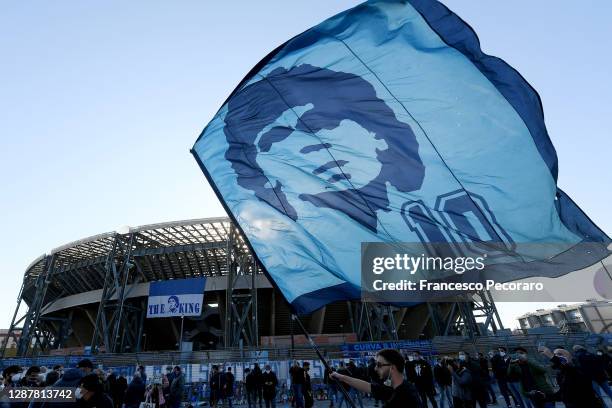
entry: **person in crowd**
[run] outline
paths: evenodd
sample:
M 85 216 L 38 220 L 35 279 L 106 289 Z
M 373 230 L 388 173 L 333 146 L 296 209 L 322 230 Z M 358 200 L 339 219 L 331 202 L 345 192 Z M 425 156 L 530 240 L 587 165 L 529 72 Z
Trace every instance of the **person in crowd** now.
M 486 384 L 489 380 L 488 376 L 488 372 L 483 372 L 478 358 L 471 358 L 470 354 L 466 351 L 460 351 L 457 358 L 461 361 L 465 361 L 469 370 L 471 375 L 472 390 L 472 398 L 475 404 L 476 404 L 481 408 L 487 408 L 487 388 Z
M 171 384 L 174 376 L 173 371 L 173 370 L 172 366 L 168 365 L 167 367 L 166 365 L 166 377 L 169 383 L 170 384 Z
M 492 385 L 491 377 L 489 369 L 489 359 L 482 352 L 478 352 L 478 360 L 482 377 L 483 383 L 485 390 L 486 400 L 488 404 L 491 403 L 497 406 L 497 399 L 494 391 Z M 491 351 L 491 356 L 493 354 Z
M 125 394 L 124 402 L 125 408 L 139 408 L 141 402 L 143 402 L 145 398 L 145 385 L 141 377 L 139 372 L 135 372 L 133 378 L 128 387 Z
M 98 368 L 94 370 L 94 374 L 98 375 L 99 380 L 102 385 L 104 393 L 109 394 L 110 390 L 106 375 L 103 369 L 99 368 Z
M 257 388 L 256 383 L 257 379 L 254 373 L 250 368 L 245 368 L 245 385 L 247 396 L 247 403 L 249 408 L 256 406 L 257 394 Z
M 512 398 L 516 407 L 522 407 L 522 400 L 519 392 L 515 393 L 511 391 L 509 387 L 508 368 L 510 359 L 507 353 L 507 349 L 504 347 L 498 347 L 497 351 L 491 359 L 491 367 L 493 375 L 497 382 L 500 392 L 504 399 L 507 407 L 512 407 L 511 398 Z
M 602 401 L 596 394 L 592 386 L 590 377 L 583 372 L 580 368 L 575 365 L 571 353 L 564 349 L 555 349 L 553 353 L 546 346 L 540 346 L 537 350 L 549 359 L 552 367 L 557 373 L 556 379 L 559 389 L 554 395 L 554 400 L 563 402 L 566 408 L 600 408 L 604 406 Z
M 52 386 L 59 380 L 60 376 L 60 375 L 57 371 L 53 370 L 52 370 L 47 373 L 44 384 L 44 386 Z
M 384 381 L 382 385 L 374 383 L 370 383 L 341 373 L 339 368 L 338 372 L 331 373 L 330 376 L 364 393 L 371 393 L 378 400 L 384 401 L 383 408 L 422 408 L 422 404 L 415 388 L 409 382 L 404 379 L 405 360 L 397 350 L 389 349 L 379 350 L 376 356 L 376 367 L 379 377 Z
M 574 358 L 576 361 L 578 366 L 582 369 L 583 373 L 587 375 L 592 382 L 592 385 L 594 389 L 601 398 L 602 392 L 612 398 L 612 391 L 608 384 L 608 377 L 604 360 L 596 355 L 589 352 L 581 345 L 575 345 L 573 348 L 574 354 Z
M 531 403 L 536 408 L 550 408 L 554 407 L 553 390 L 546 377 L 546 369 L 541 365 L 534 361 L 529 359 L 528 352 L 524 347 L 518 347 L 513 350 L 515 356 L 510 361 L 508 369 L 508 375 L 515 375 L 519 376 L 523 394 Z
M 314 404 L 314 399 L 312 389 L 311 379 L 309 374 L 310 366 L 310 362 L 303 362 L 304 378 L 304 387 L 303 391 L 304 397 L 304 404 L 305 408 L 311 408 Z
M 296 408 L 304 408 L 303 385 L 304 387 L 304 371 L 302 367 L 300 367 L 298 361 L 295 361 L 293 366 L 290 368 L 289 372 L 291 379 L 291 388 Z
M 155 408 L 165 408 L 166 404 L 164 403 L 166 402 L 163 393 L 162 385 L 159 381 L 151 384 L 147 389 L 145 396 L 145 402 L 153 404 Z
M 260 408 L 262 408 L 263 401 L 263 397 L 262 392 L 263 392 L 262 383 L 262 373 L 258 363 L 254 363 L 253 374 L 254 372 L 256 389 L 257 401 L 258 403 Z
M 77 396 L 77 406 L 80 408 L 113 408 L 113 402 L 111 399 L 103 390 L 102 384 L 100 383 L 98 375 L 94 374 L 88 374 L 81 378 L 79 382 L 79 387 L 76 392 Z
M 262 385 L 262 392 L 265 403 L 266 408 L 276 408 L 276 389 L 278 384 L 278 380 L 275 373 L 271 370 L 271 366 L 267 363 L 261 377 Z
M 126 391 L 128 387 L 127 380 L 123 374 L 120 374 L 116 379 L 113 384 L 110 385 L 110 394 L 114 404 L 114 408 L 121 408 L 123 404 L 125 396 Z
M 141 377 L 141 378 L 146 385 L 147 382 L 147 376 L 145 371 L 145 367 L 141 365 L 139 365 L 137 369 L 137 372 L 139 372 Z
M 212 407 L 216 407 L 217 403 L 220 398 L 221 382 L 220 373 L 217 365 L 213 365 L 211 373 L 209 377 L 209 387 L 210 391 L 209 396 L 209 405 Z
M 431 366 L 417 350 L 411 354 L 412 359 L 410 367 L 407 371 L 409 374 L 408 380 L 412 382 L 416 387 L 422 401 L 423 406 L 427 408 L 427 399 L 429 399 L 433 408 L 437 408 L 437 403 L 435 399 L 435 392 L 433 374 Z
M 19 385 L 22 387 L 40 387 L 44 385 L 41 384 L 40 377 L 41 370 L 39 366 L 30 366 L 27 370 L 24 377 L 20 380 Z
M 365 381 L 369 381 L 367 380 L 369 379 L 367 366 L 362 362 L 360 362 L 358 367 L 360 376 L 359 378 Z
M 446 356 L 441 357 L 443 358 L 438 359 L 433 369 L 433 373 L 435 381 L 438 385 L 440 392 L 440 397 L 439 404 L 440 408 L 446 408 L 446 404 L 448 403 L 449 408 L 453 408 L 452 395 L 452 376 L 448 366 L 450 363 L 450 359 Z
M 53 371 L 55 371 L 59 374 L 60 378 L 63 374 L 64 372 L 64 366 L 60 364 L 58 365 L 53 366 Z
M 453 407 L 456 408 L 474 408 L 473 387 L 473 376 L 469 367 L 469 363 L 465 357 L 465 353 L 458 356 L 464 355 L 464 357 L 460 358 L 456 361 L 450 361 L 447 367 L 448 367 L 452 377 L 452 385 Z
M 348 371 L 348 375 L 354 378 L 361 379 L 363 380 L 358 368 L 353 360 L 349 360 L 349 361 L 346 367 Z M 363 408 L 363 400 L 361 391 L 358 390 L 353 387 L 349 387 L 349 395 L 352 400 L 358 402 L 360 408 Z M 339 403 L 339 408 L 341 405 Z
M 605 348 L 601 348 L 596 351 L 596 355 L 602 360 L 606 371 L 607 376 L 612 379 L 612 359 L 609 354 L 607 350 Z
M 173 370 L 173 376 L 172 382 L 170 385 L 170 408 L 177 408 L 180 406 L 183 396 L 185 381 L 182 371 L 180 366 L 175 366 Z
M 338 368 L 337 373 L 341 374 L 342 375 L 351 377 L 350 372 L 345 365 L 346 364 L 342 361 L 341 361 Z M 342 408 L 343 404 L 347 402 L 347 406 L 349 406 L 348 402 L 345 400 L 345 396 L 344 392 L 340 392 L 340 398 L 338 404 L 338 408 Z M 349 393 L 351 388 L 348 383 L 344 382 L 341 385 L 348 395 Z
M 22 368 L 16 365 L 10 365 L 3 370 L 2 375 L 2 388 L 4 389 L 17 388 L 21 376 Z M 0 408 L 8 408 L 12 406 L 11 402 L 9 401 L 7 395 L 3 396 L 0 396 Z
M 78 388 L 82 378 L 85 376 L 84 372 L 89 368 L 85 367 L 79 367 L 82 363 L 83 359 L 78 363 L 76 368 L 70 368 L 64 371 L 62 376 L 53 385 L 53 387 L 66 388 L 74 389 Z M 69 402 L 59 402 L 55 403 L 43 402 L 36 405 L 36 408 L 75 408 L 75 403 L 71 401 Z M 90 364 L 84 363 L 85 366 L 94 367 L 88 359 L 89 363 Z
M 166 369 L 166 373 L 162 374 L 162 392 L 167 405 L 169 404 L 170 396 L 170 391 L 171 379 L 173 379 L 172 370 L 171 366 L 167 366 Z
M 92 361 L 88 359 L 81 359 L 77 364 L 77 368 L 81 370 L 83 376 L 90 374 L 93 372 L 94 368 Z
M 332 408 L 337 400 L 337 382 L 330 378 L 330 374 L 334 371 L 334 367 L 329 366 L 325 368 L 323 381 L 326 387 L 328 398 L 330 403 L 329 407 Z M 378 406 L 378 401 L 376 401 L 376 406 Z
M 44 387 L 46 383 L 46 377 L 49 371 L 47 367 L 43 365 L 44 366 L 40 366 L 39 383 Z
M 112 369 L 109 369 L 107 373 L 106 374 L 107 388 L 107 392 L 111 398 L 112 400 L 113 398 L 114 390 L 116 387 L 117 380 L 117 376 L 116 375 Z
M 22 372 L 22 368 L 17 365 L 12 365 L 5 368 L 2 373 L 3 387 L 16 387 L 20 379 L 20 375 Z
M 230 408 L 232 408 L 232 402 L 235 378 L 231 370 L 231 367 L 227 367 L 227 369 L 222 375 L 222 384 L 221 397 L 223 406 L 225 406 L 225 402 L 227 401 Z

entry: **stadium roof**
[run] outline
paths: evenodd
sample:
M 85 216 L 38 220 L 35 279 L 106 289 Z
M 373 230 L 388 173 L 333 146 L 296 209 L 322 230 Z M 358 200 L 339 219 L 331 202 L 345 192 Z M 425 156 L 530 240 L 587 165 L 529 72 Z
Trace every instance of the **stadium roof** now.
M 43 304 L 65 296 L 101 289 L 104 285 L 106 266 L 112 264 L 114 248 L 121 247 L 123 251 L 115 251 L 114 260 L 117 263 L 124 259 L 126 251 L 131 250 L 131 259 L 141 277 L 141 282 L 175 279 L 203 276 L 222 276 L 227 274 L 228 241 L 230 234 L 231 224 L 228 218 L 222 217 L 170 222 L 136 227 L 124 232 L 109 232 L 72 242 L 54 249 L 48 254 L 42 255 L 31 263 L 26 270 L 24 279 L 23 298 L 29 304 L 35 296 L 37 279 L 47 269 L 53 259 L 53 273 Z M 236 231 L 235 245 L 245 248 L 244 241 Z

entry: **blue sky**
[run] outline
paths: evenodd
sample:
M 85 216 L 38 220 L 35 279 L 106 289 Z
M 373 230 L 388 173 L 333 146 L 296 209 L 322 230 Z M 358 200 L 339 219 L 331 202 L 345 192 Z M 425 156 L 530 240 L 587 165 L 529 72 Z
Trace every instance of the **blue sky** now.
M 306 1 L 219 2 L 205 1 L 10 2 L 3 5 L 0 21 L 0 172 L 1 277 L 0 329 L 9 326 L 25 267 L 38 256 L 64 243 L 127 225 L 223 215 L 223 210 L 188 151 L 200 132 L 241 78 L 267 53 L 292 36 L 359 2 L 310 0 Z M 447 0 L 446 4 L 475 28 L 486 52 L 503 58 L 523 74 L 542 96 L 548 129 L 560 160 L 559 183 L 605 232 L 612 232 L 610 169 L 611 134 L 605 121 L 611 119 L 612 61 L 610 51 L 612 4 L 606 0 L 584 2 Z M 513 324 L 514 316 L 536 308 L 536 304 L 499 305 L 505 322 Z

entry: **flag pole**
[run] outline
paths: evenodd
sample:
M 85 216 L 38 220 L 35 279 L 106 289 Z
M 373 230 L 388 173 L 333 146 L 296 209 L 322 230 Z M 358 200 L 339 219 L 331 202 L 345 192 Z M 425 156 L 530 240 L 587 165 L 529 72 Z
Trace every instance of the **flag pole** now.
M 183 330 L 184 326 L 184 314 L 181 314 L 181 325 L 180 332 L 179 347 L 179 351 L 182 351 Z
M 297 315 L 292 313 L 291 317 L 293 321 L 297 322 L 298 326 L 305 336 L 310 345 L 317 355 L 320 360 L 331 375 L 331 368 L 330 366 L 321 353 L 318 347 L 310 335 L 305 328 L 300 320 Z M 338 380 L 334 378 L 330 378 L 336 383 L 338 387 L 348 404 L 352 408 L 357 408 L 354 402 L 351 398 L 347 391 L 344 387 Z

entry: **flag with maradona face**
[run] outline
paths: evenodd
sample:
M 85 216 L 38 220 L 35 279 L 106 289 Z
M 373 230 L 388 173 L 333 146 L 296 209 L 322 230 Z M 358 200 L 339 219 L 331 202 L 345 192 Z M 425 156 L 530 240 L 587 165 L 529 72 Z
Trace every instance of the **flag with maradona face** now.
M 520 255 L 528 267 L 513 269 L 503 280 L 534 276 L 557 276 L 586 267 L 610 255 L 606 247 L 610 240 L 557 185 L 557 157 L 548 135 L 538 94 L 518 72 L 501 59 L 484 54 L 472 28 L 438 1 L 429 0 L 370 1 L 335 16 L 284 43 L 258 63 L 237 86 L 197 140 L 192 151 L 212 187 L 251 246 L 271 280 L 298 312 L 309 312 L 335 300 L 357 298 L 360 294 L 360 251 L 362 242 L 462 243 L 468 245 L 499 244 L 512 251 L 521 243 L 553 243 L 561 245 L 553 253 Z M 602 244 L 588 251 L 571 250 L 586 242 Z

